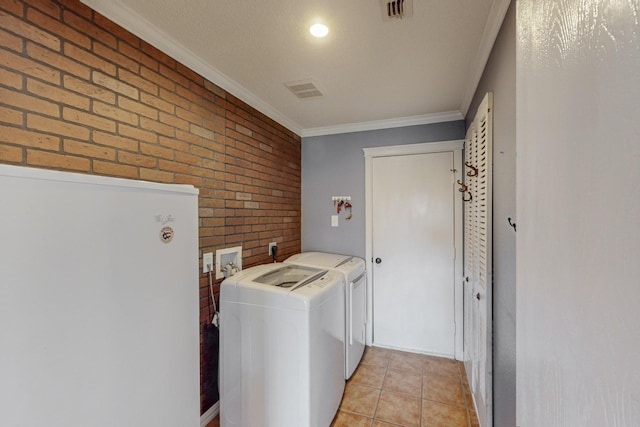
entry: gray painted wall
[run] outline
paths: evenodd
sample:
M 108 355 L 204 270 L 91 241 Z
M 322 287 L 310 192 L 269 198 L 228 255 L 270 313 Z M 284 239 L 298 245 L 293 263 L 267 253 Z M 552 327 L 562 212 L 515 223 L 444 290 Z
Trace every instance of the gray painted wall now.
M 516 52 L 515 44 L 516 24 L 516 2 L 512 2 L 495 43 L 467 116 L 467 123 L 470 123 L 485 93 L 489 91 L 494 93 L 493 171 L 493 376 L 494 427 L 512 427 L 516 425 L 516 252 L 516 234 L 508 223 L 507 218 L 515 218 L 516 164 Z
M 464 138 L 464 121 L 440 123 L 380 130 L 303 138 L 302 143 L 302 251 L 322 251 L 360 256 L 365 257 L 365 177 L 363 148 L 444 141 Z M 331 215 L 336 213 L 331 199 L 332 196 L 351 196 L 353 219 L 346 221 L 344 212 L 340 212 L 339 227 L 331 227 Z

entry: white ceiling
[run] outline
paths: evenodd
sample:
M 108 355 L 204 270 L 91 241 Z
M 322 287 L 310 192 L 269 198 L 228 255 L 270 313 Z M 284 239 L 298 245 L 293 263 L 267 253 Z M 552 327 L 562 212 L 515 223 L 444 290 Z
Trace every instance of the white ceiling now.
M 380 0 L 216 0 L 81 0 L 86 4 L 280 123 L 302 136 L 309 136 L 461 119 L 465 115 L 494 41 L 509 4 L 509 0 L 413 0 L 413 16 L 387 22 L 382 21 Z M 311 79 L 324 95 L 317 98 L 299 99 L 284 86 L 285 82 Z M 314 39 L 308 32 L 309 25 L 319 20 L 329 26 L 329 35 L 323 39 Z

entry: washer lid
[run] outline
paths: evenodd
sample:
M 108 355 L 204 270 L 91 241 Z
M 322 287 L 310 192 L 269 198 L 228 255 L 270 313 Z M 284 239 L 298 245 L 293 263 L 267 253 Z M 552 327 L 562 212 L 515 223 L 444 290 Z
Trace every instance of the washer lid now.
M 284 262 L 323 268 L 327 268 L 336 269 L 342 272 L 345 276 L 347 281 L 352 281 L 359 277 L 365 270 L 365 264 L 363 259 L 353 256 L 319 252 L 303 252 L 303 253 L 291 256 Z
M 317 279 L 326 273 L 328 271 L 317 268 L 297 265 L 288 265 L 283 267 L 266 273 L 257 277 L 252 281 L 259 283 L 292 290 L 305 285 Z

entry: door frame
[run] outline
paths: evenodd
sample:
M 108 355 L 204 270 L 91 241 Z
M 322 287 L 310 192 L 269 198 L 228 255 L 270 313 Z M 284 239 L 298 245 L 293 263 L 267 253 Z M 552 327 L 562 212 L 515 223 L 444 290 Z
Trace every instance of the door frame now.
M 373 237 L 373 208 L 372 204 L 373 186 L 373 158 L 380 157 L 399 156 L 445 152 L 453 152 L 454 160 L 454 179 L 452 183 L 452 197 L 454 197 L 454 233 L 455 255 L 453 284 L 454 288 L 454 305 L 455 339 L 454 356 L 456 360 L 463 360 L 463 290 L 461 286 L 463 275 L 463 227 L 462 198 L 456 196 L 455 183 L 458 179 L 462 179 L 462 167 L 464 143 L 464 139 L 447 141 L 367 148 L 363 148 L 365 160 L 365 260 L 367 267 L 367 293 L 366 345 L 371 345 L 373 341 Z

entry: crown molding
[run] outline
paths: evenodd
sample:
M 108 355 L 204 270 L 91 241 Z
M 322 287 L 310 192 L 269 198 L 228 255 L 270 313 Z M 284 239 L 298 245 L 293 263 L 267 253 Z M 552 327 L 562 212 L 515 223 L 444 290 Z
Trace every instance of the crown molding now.
M 511 2 L 511 0 L 494 0 L 484 29 L 479 48 L 471 68 L 473 72 L 469 81 L 460 107 L 460 111 L 463 117 L 465 117 L 470 106 L 482 76 L 495 42 Z
M 162 31 L 137 12 L 126 6 L 120 0 L 80 0 L 81 2 L 147 42 L 208 80 L 290 130 L 298 135 L 302 135 L 303 130 L 301 126 L 243 87 L 192 52 L 186 47 Z
M 355 123 L 342 125 L 330 126 L 304 129 L 301 136 L 308 137 L 347 133 L 411 126 L 428 124 L 452 121 L 463 120 L 464 116 L 458 111 L 445 112 L 416 116 L 375 121 Z

